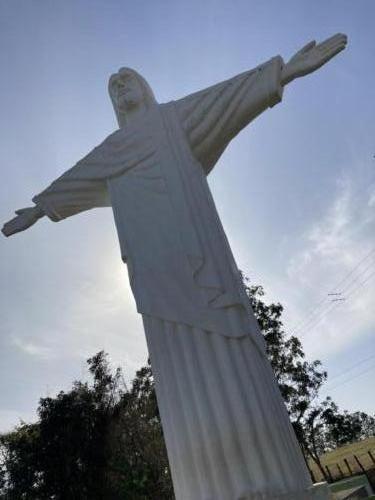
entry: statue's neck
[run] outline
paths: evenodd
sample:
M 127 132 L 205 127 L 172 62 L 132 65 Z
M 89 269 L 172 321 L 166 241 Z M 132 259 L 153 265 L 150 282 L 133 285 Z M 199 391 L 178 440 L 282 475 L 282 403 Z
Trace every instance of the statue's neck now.
M 127 110 L 125 114 L 121 115 L 120 114 L 119 123 L 120 128 L 124 127 L 125 126 L 130 123 L 135 124 L 143 120 L 150 110 L 149 107 L 144 106 L 146 105 L 142 105 L 135 108 Z

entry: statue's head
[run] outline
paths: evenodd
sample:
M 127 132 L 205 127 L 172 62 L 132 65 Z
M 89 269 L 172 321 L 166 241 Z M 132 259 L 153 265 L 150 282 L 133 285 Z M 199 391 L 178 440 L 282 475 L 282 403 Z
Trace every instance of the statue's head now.
M 112 75 L 109 80 L 109 92 L 117 118 L 120 127 L 124 125 L 132 114 L 141 109 L 145 109 L 150 108 L 156 104 L 155 98 L 150 86 L 143 77 L 134 70 L 129 68 L 121 68 L 118 72 Z

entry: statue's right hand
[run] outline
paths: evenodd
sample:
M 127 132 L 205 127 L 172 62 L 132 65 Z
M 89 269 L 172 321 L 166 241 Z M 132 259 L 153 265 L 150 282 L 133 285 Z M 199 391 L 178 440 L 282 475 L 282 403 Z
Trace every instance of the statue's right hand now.
M 311 73 L 325 64 L 343 50 L 344 50 L 347 44 L 347 35 L 339 33 L 318 44 L 314 41 L 312 41 L 306 45 L 293 56 L 284 67 L 282 72 L 281 79 L 283 86 L 296 78 L 310 74 Z
M 18 215 L 3 225 L 2 232 L 7 237 L 18 232 L 25 230 L 37 222 L 37 220 L 43 216 L 43 213 L 39 207 L 35 206 L 36 207 L 29 207 L 17 210 L 14 212 Z

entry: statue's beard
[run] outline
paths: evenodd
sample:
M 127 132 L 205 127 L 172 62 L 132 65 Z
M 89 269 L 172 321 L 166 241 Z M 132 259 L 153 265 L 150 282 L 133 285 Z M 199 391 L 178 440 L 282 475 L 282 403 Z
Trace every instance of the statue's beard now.
M 131 96 L 132 95 L 123 95 L 118 98 L 117 104 L 118 108 L 118 110 L 122 113 L 130 112 L 138 110 L 137 109 L 137 108 L 141 108 L 142 102 L 142 100 L 136 98 Z

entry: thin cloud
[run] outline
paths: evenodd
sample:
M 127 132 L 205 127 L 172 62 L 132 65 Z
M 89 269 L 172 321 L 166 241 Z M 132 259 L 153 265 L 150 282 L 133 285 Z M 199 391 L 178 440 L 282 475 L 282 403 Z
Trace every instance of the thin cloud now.
M 287 267 L 288 282 L 301 291 L 299 299 L 286 300 L 288 316 L 295 318 L 293 331 L 302 338 L 310 353 L 317 355 L 340 350 L 362 335 L 366 335 L 375 322 L 375 312 L 372 305 L 375 289 L 375 250 L 373 253 L 375 228 L 375 215 L 372 207 L 374 194 L 364 193 L 363 189 L 358 189 L 356 180 L 347 175 L 339 182 L 336 196 L 323 216 L 312 224 L 305 234 L 302 247 L 296 254 L 291 257 Z M 339 295 L 327 295 L 335 292 Z
M 54 356 L 54 354 L 51 348 L 39 342 L 32 339 L 27 338 L 25 339 L 14 335 L 11 339 L 11 344 L 23 352 L 37 358 L 44 359 L 49 359 Z

